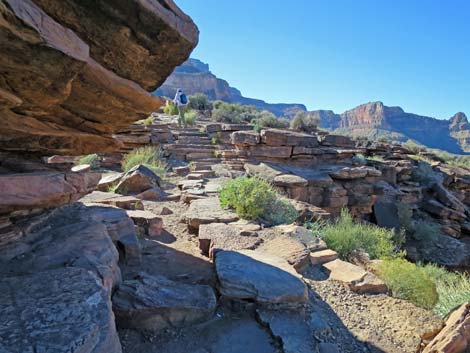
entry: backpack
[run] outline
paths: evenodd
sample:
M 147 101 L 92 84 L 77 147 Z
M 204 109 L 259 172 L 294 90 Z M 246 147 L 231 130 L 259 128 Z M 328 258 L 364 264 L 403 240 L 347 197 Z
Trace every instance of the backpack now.
M 188 104 L 188 100 L 186 95 L 183 93 L 181 93 L 180 96 L 180 100 L 181 104 L 185 105 Z

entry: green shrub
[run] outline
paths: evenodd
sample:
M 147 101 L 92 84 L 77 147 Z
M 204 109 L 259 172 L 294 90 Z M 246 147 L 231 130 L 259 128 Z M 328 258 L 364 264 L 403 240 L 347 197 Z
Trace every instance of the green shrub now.
M 194 110 L 189 110 L 191 111 L 186 112 L 184 116 L 185 117 L 185 121 L 187 125 L 191 125 L 191 126 L 196 124 L 198 117 L 198 112 Z
M 189 105 L 191 109 L 193 109 L 201 111 L 211 110 L 212 108 L 212 104 L 209 99 L 205 94 L 199 93 L 188 97 L 189 99 Z
M 411 140 L 408 140 L 403 146 L 408 149 L 412 152 L 416 154 L 426 149 L 423 146 L 416 143 Z
M 216 137 L 212 137 L 211 140 L 211 144 L 214 145 L 218 144 L 218 138 Z
M 178 115 L 179 112 L 178 111 L 177 105 L 172 101 L 171 100 L 167 100 L 164 109 L 164 113 L 171 116 Z
M 277 118 L 275 115 L 268 111 L 264 110 L 264 111 L 260 112 L 258 118 L 252 120 L 251 122 L 255 127 L 255 131 L 259 131 L 263 128 L 288 128 L 289 126 L 289 120 L 288 120 L 284 118 Z
M 316 131 L 320 122 L 320 120 L 318 116 L 310 114 L 306 112 L 302 111 L 298 111 L 293 119 L 290 124 L 290 127 L 295 130 L 302 131 L 307 133 L 311 133 Z
M 77 162 L 76 165 L 81 165 L 85 164 L 90 165 L 91 169 L 96 169 L 100 167 L 100 163 L 101 161 L 100 157 L 96 154 L 90 154 L 80 158 Z
M 212 119 L 218 122 L 233 123 L 250 122 L 255 119 L 259 117 L 260 112 L 253 106 L 249 106 L 238 104 L 228 103 L 220 101 L 213 101 Z
M 470 302 L 470 276 L 463 273 L 457 273 L 449 271 L 442 267 L 431 264 L 427 264 L 423 269 L 436 285 L 437 292 L 439 297 L 437 304 L 434 306 L 433 311 L 441 317 L 445 316 L 455 308 L 463 303 Z
M 388 144 L 392 142 L 386 137 L 387 136 L 382 135 L 378 137 L 377 140 L 378 143 L 383 143 Z
M 240 217 L 251 220 L 261 218 L 273 225 L 285 223 L 292 223 L 298 217 L 297 212 L 292 204 L 286 200 L 282 200 L 269 184 L 258 178 L 239 177 L 230 181 L 223 185 L 219 192 L 219 196 L 222 207 L 227 208 L 233 208 Z
M 341 258 L 347 260 L 354 250 L 362 250 L 368 253 L 371 259 L 376 259 L 400 256 L 398 250 L 403 241 L 403 234 L 396 235 L 394 231 L 371 224 L 360 223 L 355 221 L 347 209 L 343 209 L 340 216 L 336 221 L 324 224 L 321 230 L 320 235 L 329 247 L 337 252 Z
M 399 258 L 383 260 L 377 268 L 377 273 L 387 285 L 392 296 L 398 298 L 410 301 L 416 305 L 428 309 L 432 309 L 438 301 L 438 294 L 435 283 L 423 268 L 404 259 Z
M 160 149 L 153 147 L 142 147 L 134 150 L 125 155 L 122 161 L 122 168 L 125 173 L 135 166 L 141 164 L 152 170 L 155 174 L 162 176 L 165 174 L 166 165 L 163 161 L 163 157 Z

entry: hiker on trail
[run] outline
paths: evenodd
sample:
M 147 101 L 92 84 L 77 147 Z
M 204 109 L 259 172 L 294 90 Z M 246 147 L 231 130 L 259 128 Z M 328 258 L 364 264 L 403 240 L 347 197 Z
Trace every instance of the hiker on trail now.
M 178 123 L 179 127 L 184 126 L 185 129 L 186 127 L 186 123 L 184 115 L 185 106 L 189 103 L 189 99 L 187 97 L 183 92 L 182 89 L 178 88 L 175 97 L 173 101 L 177 106 L 179 115 L 178 119 Z

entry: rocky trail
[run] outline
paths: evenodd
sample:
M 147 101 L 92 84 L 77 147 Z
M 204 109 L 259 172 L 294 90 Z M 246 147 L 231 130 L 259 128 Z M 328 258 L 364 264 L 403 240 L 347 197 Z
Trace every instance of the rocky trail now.
M 150 94 L 186 59 L 198 42 L 199 28 L 170 0 L 88 1 L 0 0 L 0 111 L 2 118 L 0 138 L 0 353 L 241 353 L 438 352 L 467 353 L 470 348 L 470 303 L 461 305 L 444 320 L 407 302 L 389 297 L 387 285 L 364 265 L 341 261 L 325 242 L 304 226 L 309 222 L 334 220 L 346 207 L 354 219 L 398 230 L 402 225 L 401 206 L 410 212 L 409 226 L 426 223 L 439 229 L 439 236 L 430 240 L 409 236 L 403 246 L 409 260 L 431 262 L 453 269 L 470 267 L 470 170 L 448 165 L 430 152 L 423 155 L 396 144 L 359 142 L 320 130 L 308 133 L 287 129 L 262 128 L 258 131 L 254 125 L 214 122 L 201 111 L 195 126 L 179 129 L 175 117 L 162 114 L 163 99 Z M 238 176 L 259 177 L 270 184 L 295 208 L 295 223 L 268 227 L 264 220 L 247 221 L 220 205 L 218 191 L 222 184 Z M 140 161 L 125 169 L 121 164 L 130 152 L 143 147 L 167 166 L 160 176 Z M 78 163 L 80 155 L 100 162 Z

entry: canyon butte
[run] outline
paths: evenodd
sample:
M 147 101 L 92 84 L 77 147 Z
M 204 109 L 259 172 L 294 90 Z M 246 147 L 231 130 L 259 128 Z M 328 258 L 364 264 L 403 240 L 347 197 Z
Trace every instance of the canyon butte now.
M 392 141 L 404 142 L 412 140 L 426 147 L 440 149 L 451 153 L 460 154 L 470 152 L 470 125 L 465 114 L 461 112 L 457 113 L 448 120 L 438 119 L 406 112 L 401 107 L 389 107 L 380 102 L 369 102 L 340 114 L 338 114 L 330 110 L 316 110 L 308 112 L 320 119 L 320 127 L 338 134 L 367 137 L 374 140 L 380 137 L 384 137 Z M 177 88 L 181 88 L 190 95 L 200 93 L 207 95 L 212 100 L 220 100 L 231 103 L 238 103 L 246 105 L 252 105 L 261 110 L 267 110 L 279 117 L 293 118 L 298 111 L 308 111 L 303 104 L 288 104 L 284 103 L 272 104 L 259 99 L 243 97 L 239 90 L 229 85 L 227 81 L 217 77 L 209 70 L 209 65 L 191 57 L 172 73 L 156 93 L 162 96 L 172 97 Z

